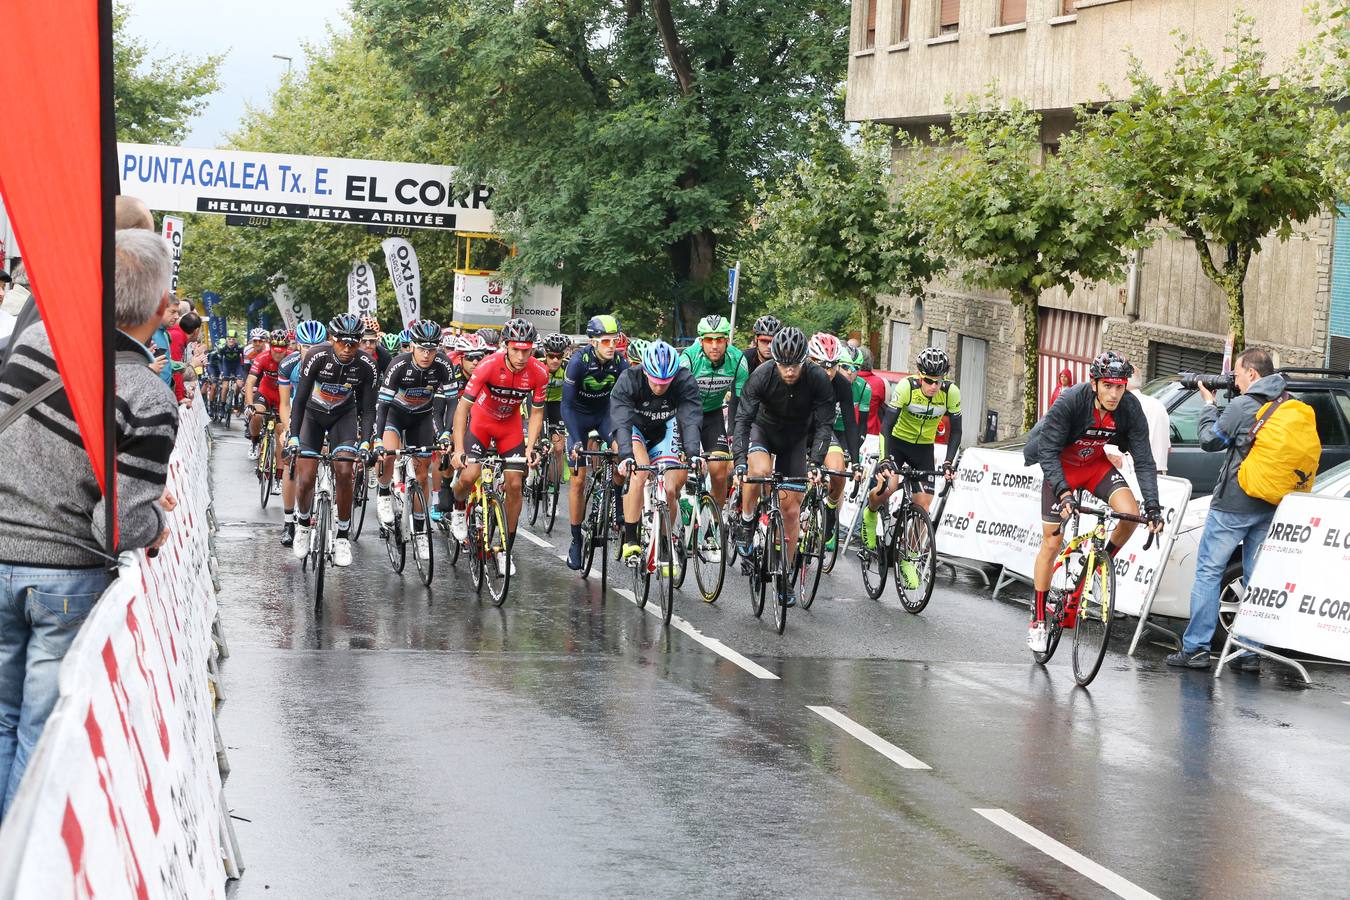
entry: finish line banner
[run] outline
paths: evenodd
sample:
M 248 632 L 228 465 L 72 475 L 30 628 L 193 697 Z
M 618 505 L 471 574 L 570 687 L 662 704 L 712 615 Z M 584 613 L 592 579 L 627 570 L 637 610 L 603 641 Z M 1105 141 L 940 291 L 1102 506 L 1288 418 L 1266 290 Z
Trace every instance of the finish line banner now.
M 1277 647 L 1342 661 L 1350 662 L 1350 593 L 1346 589 L 1346 575 L 1350 570 L 1350 499 L 1306 494 L 1290 494 L 1280 503 L 1234 623 L 1234 632 L 1238 637 Z
M 963 450 L 956 480 L 948 496 L 938 528 L 937 541 L 939 553 L 1000 565 L 1030 580 L 1042 538 L 1040 508 L 1042 477 L 1039 466 L 1024 466 L 1021 453 L 977 448 Z M 1191 490 L 1189 480 L 1164 476 L 1157 479 L 1167 529 L 1147 552 L 1143 548 L 1148 532 L 1141 525 L 1116 558 L 1115 608 L 1124 615 L 1139 615 L 1160 576 Z M 1124 473 L 1137 496 L 1141 496 L 1133 473 Z M 1085 516 L 1079 523 L 1087 528 L 1095 524 L 1095 519 Z
M 492 232 L 496 224 L 490 205 L 491 190 L 483 185 L 459 186 L 454 167 L 440 165 L 118 143 L 118 167 L 122 193 L 138 197 L 154 210 L 211 213 L 237 216 L 322 221 L 338 224 L 380 225 L 449 230 Z

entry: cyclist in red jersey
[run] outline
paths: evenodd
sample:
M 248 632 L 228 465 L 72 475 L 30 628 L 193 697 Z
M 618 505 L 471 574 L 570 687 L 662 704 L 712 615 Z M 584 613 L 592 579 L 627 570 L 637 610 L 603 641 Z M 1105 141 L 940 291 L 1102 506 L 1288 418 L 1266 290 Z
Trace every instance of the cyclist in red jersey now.
M 271 333 L 269 351 L 254 355 L 244 387 L 246 409 L 251 409 L 248 425 L 248 432 L 252 445 L 249 458 L 256 459 L 258 447 L 261 440 L 263 420 L 262 415 L 270 409 L 274 414 L 278 414 L 280 399 L 279 387 L 280 363 L 289 352 L 289 339 L 285 331 L 278 330 Z
M 537 333 L 533 325 L 524 319 L 511 319 L 503 329 L 501 340 L 506 349 L 490 355 L 476 367 L 460 398 L 455 414 L 453 463 L 460 473 L 453 486 L 454 504 L 451 521 L 452 533 L 462 542 L 467 536 L 465 504 L 481 471 L 480 461 L 488 449 L 494 449 L 502 459 L 505 475 L 508 545 L 513 543 L 522 502 L 522 485 L 527 464 L 534 465 L 534 452 L 544 421 L 544 403 L 549 374 L 544 364 L 532 356 Z M 521 406 L 528 398 L 533 407 L 528 420 L 528 435 L 523 435 L 521 428 Z

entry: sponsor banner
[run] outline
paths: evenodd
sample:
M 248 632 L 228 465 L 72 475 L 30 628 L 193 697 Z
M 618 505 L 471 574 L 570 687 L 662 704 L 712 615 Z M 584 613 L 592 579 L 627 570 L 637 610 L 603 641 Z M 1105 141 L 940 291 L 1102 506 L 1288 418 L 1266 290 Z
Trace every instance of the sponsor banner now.
M 384 251 L 387 265 L 394 288 L 404 329 L 420 318 L 421 299 L 420 292 L 420 271 L 415 250 L 406 239 L 399 237 L 385 239 L 381 244 Z
M 215 347 L 220 345 L 226 338 L 227 326 L 226 318 L 222 315 L 217 314 L 217 309 L 222 301 L 219 295 L 214 292 L 204 291 L 202 297 L 207 317 L 208 334 L 211 346 Z
M 513 292 L 510 284 L 492 276 L 457 273 L 455 279 L 452 326 L 459 327 L 501 326 L 513 316 Z
M 356 224 L 492 232 L 496 223 L 490 207 L 491 189 L 481 185 L 459 185 L 454 167 L 438 165 L 118 143 L 118 166 L 122 192 L 142 199 L 154 210 L 213 213 L 231 216 L 236 223 L 247 224 L 258 218 L 297 219 L 345 224 Z
M 941 554 L 1001 565 L 1030 580 L 1042 535 L 1040 507 L 1042 477 L 1039 466 L 1024 466 L 1020 452 L 973 448 L 963 451 L 956 479 L 946 502 L 938 529 L 938 549 Z M 1167 529 L 1147 552 L 1143 548 L 1148 533 L 1141 525 L 1115 559 L 1116 577 L 1115 609 L 1127 615 L 1139 615 L 1162 571 L 1190 492 L 1190 482 L 1182 478 L 1159 477 L 1159 491 Z M 1132 473 L 1124 473 L 1139 498 L 1138 485 Z M 1096 519 L 1083 517 L 1079 526 L 1092 528 Z
M 376 314 L 377 296 L 377 286 L 374 272 L 370 264 L 364 261 L 354 261 L 348 279 L 348 313 L 363 316 Z
M 545 285 L 530 285 L 513 297 L 512 314 L 530 321 L 536 328 L 541 336 L 551 332 L 561 332 L 562 304 L 562 290 L 560 285 Z
M 183 219 L 171 216 L 164 216 L 162 223 L 162 235 L 169 242 L 172 249 L 172 260 L 171 291 L 177 295 L 183 245 Z
M 1240 638 L 1350 663 L 1350 593 L 1345 589 L 1346 573 L 1350 571 L 1350 499 L 1309 494 L 1290 494 L 1280 503 L 1235 619 L 1234 631 Z
M 168 515 L 169 539 L 152 560 L 141 552 L 122 554 L 117 579 L 96 605 L 62 663 L 59 679 L 60 695 L 0 833 L 0 895 L 23 897 L 225 897 L 225 876 L 220 849 L 228 812 L 223 803 L 207 669 L 216 601 L 208 565 L 206 408 L 200 403 L 180 410 L 181 422 L 166 484 L 179 500 L 176 510 Z
M 273 295 L 285 327 L 289 331 L 294 331 L 298 322 L 312 318 L 310 306 L 307 302 L 303 303 L 291 296 L 285 283 L 279 281 L 274 288 Z

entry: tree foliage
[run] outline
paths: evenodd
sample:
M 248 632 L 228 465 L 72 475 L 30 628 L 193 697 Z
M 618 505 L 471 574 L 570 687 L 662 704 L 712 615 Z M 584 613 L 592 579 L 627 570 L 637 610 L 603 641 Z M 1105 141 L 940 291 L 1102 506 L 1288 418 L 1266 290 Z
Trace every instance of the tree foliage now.
M 167 56 L 128 32 L 129 7 L 119 2 L 113 9 L 114 41 L 113 63 L 114 75 L 113 87 L 118 140 L 127 142 L 176 144 L 186 136 L 189 121 L 205 108 L 208 96 L 219 89 L 218 70 L 224 55 L 213 55 L 197 60 L 184 56 Z
M 383 48 L 456 141 L 457 162 L 494 189 L 493 206 L 504 231 L 521 248 L 513 269 L 529 281 L 562 279 L 569 303 L 634 315 L 682 301 L 685 326 L 699 316 L 703 300 L 722 291 L 718 245 L 735 233 L 753 201 L 753 179 L 777 180 L 804 154 L 809 116 L 838 103 L 837 89 L 844 77 L 849 6 L 844 0 L 783 0 L 774 4 L 729 0 L 687 5 L 666 0 L 578 0 L 564 4 L 539 0 L 355 0 L 376 45 Z
M 1030 428 L 1037 416 L 1038 297 L 1055 286 L 1070 292 L 1080 283 L 1119 278 L 1126 268 L 1124 249 L 1137 243 L 1145 223 L 1122 190 L 1108 179 L 1077 132 L 1065 136 L 1057 154 L 1043 154 L 1040 139 L 1040 116 L 1019 101 L 1004 103 L 991 91 L 979 100 L 968 100 L 953 113 L 949 132 L 934 128 L 931 146 L 916 142 L 912 149 L 916 174 L 902 185 L 903 204 L 924 224 L 932 249 L 950 262 L 958 279 L 974 287 L 1006 291 L 1021 314 L 1024 370 L 1023 428 Z

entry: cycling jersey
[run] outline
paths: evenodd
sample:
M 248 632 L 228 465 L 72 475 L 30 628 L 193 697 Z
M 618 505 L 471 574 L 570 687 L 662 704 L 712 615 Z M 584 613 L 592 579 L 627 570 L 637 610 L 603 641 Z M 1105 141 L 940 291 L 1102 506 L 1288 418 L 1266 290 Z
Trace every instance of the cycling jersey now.
M 775 446 L 793 446 L 804 441 L 811 461 L 818 466 L 823 461 L 833 434 L 836 399 L 829 377 L 817 366 L 805 365 L 796 383 L 789 385 L 782 379 L 775 364 L 757 367 L 746 383 L 739 405 L 735 423 L 734 453 L 738 464 L 743 464 L 749 451 L 752 426 L 774 436 Z
M 557 370 L 551 373 L 546 389 L 545 396 L 545 403 L 551 403 L 560 402 L 562 399 L 564 382 L 566 377 L 566 366 L 560 366 Z
M 278 381 L 279 387 L 293 388 L 298 379 L 299 370 L 303 357 L 302 351 L 292 351 L 286 355 L 280 363 Z
M 303 359 L 292 402 L 290 434 L 297 435 L 301 433 L 301 424 L 307 409 L 328 418 L 332 414 L 360 411 L 360 421 L 370 427 L 374 424 L 376 389 L 375 365 L 369 357 L 357 351 L 351 362 L 344 363 L 339 360 L 334 349 L 328 345 L 321 345 Z
M 276 407 L 279 403 L 278 381 L 280 368 L 280 363 L 270 351 L 257 356 L 252 363 L 250 370 L 250 376 L 256 380 L 256 392 L 272 406 Z
M 237 344 L 233 346 L 225 344 L 218 350 L 221 378 L 226 379 L 237 379 L 242 377 L 243 359 L 243 348 Z
M 628 368 L 628 362 L 618 353 L 609 361 L 601 360 L 595 348 L 588 345 L 576 351 L 568 363 L 563 385 L 561 412 L 567 433 L 568 446 L 584 443 L 592 430 L 598 431 L 602 439 L 607 440 L 612 432 L 609 411 L 610 394 L 620 374 Z
M 924 395 L 919 378 L 912 376 L 899 382 L 888 404 L 895 412 L 895 420 L 889 429 L 883 428 L 883 433 L 902 441 L 914 444 L 933 444 L 943 417 L 950 416 L 954 433 L 958 430 L 961 411 L 960 390 L 954 383 L 944 381 L 932 399 Z M 959 432 L 955 439 L 949 437 L 949 446 L 959 447 Z
M 721 363 L 714 365 L 703 351 L 701 345 L 697 343 L 684 349 L 680 355 L 679 364 L 690 371 L 696 379 L 701 395 L 703 412 L 710 412 L 721 409 L 727 405 L 729 392 L 734 417 L 734 405 L 742 392 L 750 373 L 744 362 L 744 356 L 738 348 L 728 347 Z
M 631 457 L 634 432 L 638 432 L 648 447 L 655 447 L 666 434 L 672 420 L 678 421 L 680 440 L 688 457 L 700 456 L 701 397 L 697 381 L 687 369 L 678 370 L 666 391 L 659 396 L 653 392 L 645 372 L 641 368 L 631 367 L 617 380 L 610 398 L 611 415 L 618 452 L 623 459 Z
M 371 357 L 375 365 L 378 376 L 382 384 L 385 375 L 394 358 L 388 349 L 381 344 L 377 343 L 373 354 L 364 348 L 359 351 Z
M 205 376 L 206 380 L 213 380 L 219 377 L 221 370 L 220 355 L 218 350 L 213 350 L 207 354 Z
M 383 434 L 391 408 L 399 411 L 403 417 L 431 415 L 437 433 L 444 430 L 445 408 L 451 397 L 453 375 L 447 360 L 438 354 L 427 368 L 418 367 L 412 353 L 408 352 L 395 357 L 389 366 L 378 394 L 377 407 L 376 436 Z
M 474 404 L 479 414 L 474 418 L 487 417 L 498 421 L 519 420 L 521 406 L 528 397 L 533 404 L 543 404 L 549 374 L 544 365 L 536 359 L 529 357 L 520 373 L 510 370 L 505 352 L 493 354 L 478 364 L 462 396 Z
M 857 462 L 860 458 L 860 447 L 861 439 L 858 426 L 859 415 L 855 398 L 857 381 L 850 383 L 846 376 L 836 371 L 830 381 L 834 399 L 834 408 L 835 416 L 832 426 L 835 444 L 848 453 L 850 461 Z

